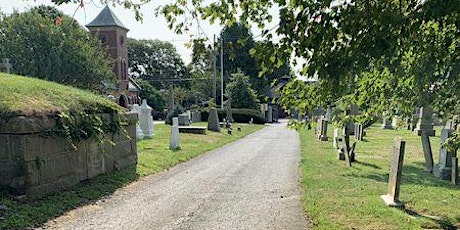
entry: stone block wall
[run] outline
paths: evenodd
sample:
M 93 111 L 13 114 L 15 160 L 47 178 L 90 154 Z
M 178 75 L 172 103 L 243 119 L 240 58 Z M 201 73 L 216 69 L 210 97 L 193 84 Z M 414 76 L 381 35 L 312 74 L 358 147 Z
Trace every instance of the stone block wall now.
M 0 120 L 0 186 L 12 188 L 20 193 L 25 193 L 33 197 L 41 197 L 47 194 L 71 187 L 82 181 L 113 170 L 118 170 L 137 163 L 136 129 L 137 113 L 125 114 L 129 124 L 124 127 L 127 134 L 117 134 L 107 133 L 107 137 L 113 141 L 114 145 L 107 143 L 101 144 L 91 139 L 76 143 L 76 148 L 64 138 L 58 137 L 51 137 L 42 135 L 42 131 L 55 125 L 55 120 L 51 118 L 26 117 L 22 116 L 12 118 L 8 121 Z

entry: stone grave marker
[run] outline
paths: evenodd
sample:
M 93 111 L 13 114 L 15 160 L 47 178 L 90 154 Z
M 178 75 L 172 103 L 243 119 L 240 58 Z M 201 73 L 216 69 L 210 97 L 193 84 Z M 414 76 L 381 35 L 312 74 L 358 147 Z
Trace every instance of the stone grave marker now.
M 180 126 L 188 126 L 190 125 L 190 121 L 189 116 L 187 113 L 181 113 L 183 114 L 179 114 L 178 117 L 178 121 Z
M 144 137 L 151 138 L 153 137 L 154 133 L 153 118 L 151 114 L 152 108 L 147 104 L 146 99 L 143 99 L 140 108 L 140 114 L 139 119 L 140 127 L 144 134 Z
M 8 58 L 2 58 L 0 64 L 0 72 L 4 72 L 10 74 L 12 70 L 12 64 L 10 63 L 10 59 Z
M 430 174 L 433 170 L 433 159 L 431 145 L 429 138 L 429 136 L 425 133 L 427 132 L 422 132 L 421 135 L 421 139 L 422 145 L 425 161 L 425 165 L 426 171 L 430 172 Z
M 452 157 L 456 156 L 455 152 L 450 151 L 445 147 L 441 145 L 439 152 L 439 163 L 433 167 L 433 174 L 437 177 L 441 178 L 444 180 L 450 180 L 452 168 Z M 442 143 L 446 142 L 446 141 L 452 133 L 452 130 L 448 129 L 443 129 L 441 132 L 440 142 Z
M 172 120 L 171 137 L 169 147 L 170 150 L 177 150 L 181 148 L 180 145 L 179 127 L 178 117 L 173 117 Z
M 393 129 L 393 127 L 391 123 L 390 118 L 385 115 L 382 118 L 382 129 Z
M 335 128 L 333 134 L 334 132 L 333 141 L 333 146 L 335 149 L 339 149 L 339 139 L 340 141 L 339 134 L 339 129 L 337 128 Z
M 324 141 L 328 141 L 327 130 L 328 121 L 327 120 L 323 118 L 322 120 L 321 118 L 321 123 L 320 127 L 321 127 L 320 129 L 319 140 Z
M 221 128 L 220 127 L 218 115 L 217 110 L 216 108 L 211 108 L 209 112 L 208 121 L 208 127 L 207 125 L 208 130 L 219 132 L 220 132 Z
M 456 157 L 452 157 L 452 171 L 451 180 L 454 185 L 457 185 L 458 183 L 458 172 L 459 174 L 458 165 L 458 158 Z
M 424 106 L 426 107 L 421 107 L 419 111 L 419 115 L 416 127 L 414 131 L 418 132 L 417 133 L 417 135 L 421 136 L 421 134 L 423 131 L 427 133 L 428 136 L 435 136 L 435 130 L 433 129 L 432 122 L 432 112 L 429 106 Z
M 405 207 L 399 200 L 400 189 L 403 164 L 404 159 L 405 147 L 405 141 L 397 136 L 394 140 L 393 149 L 393 158 L 391 162 L 387 194 L 381 196 L 387 206 L 394 207 Z
M 136 139 L 138 140 L 142 140 L 144 138 L 144 134 L 140 126 L 139 122 L 137 122 L 136 125 Z M 140 106 L 137 104 L 133 104 L 132 109 L 131 111 L 138 114 L 139 119 L 140 118 L 141 110 L 140 111 Z
M 363 125 L 358 123 L 356 123 L 355 126 L 355 139 L 358 141 L 362 141 L 363 139 Z
M 231 99 L 228 99 L 226 103 L 226 117 L 227 121 L 231 122 L 232 124 L 233 122 L 232 110 L 231 103 Z

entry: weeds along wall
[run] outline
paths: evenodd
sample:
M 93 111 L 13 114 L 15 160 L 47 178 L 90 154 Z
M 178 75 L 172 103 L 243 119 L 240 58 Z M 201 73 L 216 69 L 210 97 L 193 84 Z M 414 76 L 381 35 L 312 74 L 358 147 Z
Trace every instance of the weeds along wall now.
M 15 193 L 24 194 L 33 197 L 39 197 L 71 187 L 82 181 L 113 170 L 118 170 L 137 163 L 136 130 L 136 123 L 138 118 L 136 113 L 123 114 L 123 129 L 127 132 L 108 133 L 104 134 L 107 141 L 103 142 L 94 138 L 73 142 L 64 137 L 43 135 L 43 130 L 51 129 L 57 125 L 56 119 L 46 117 L 31 117 L 23 116 L 13 117 L 8 120 L 0 120 L 0 188 L 7 189 Z M 101 114 L 100 116 L 110 117 L 110 114 Z

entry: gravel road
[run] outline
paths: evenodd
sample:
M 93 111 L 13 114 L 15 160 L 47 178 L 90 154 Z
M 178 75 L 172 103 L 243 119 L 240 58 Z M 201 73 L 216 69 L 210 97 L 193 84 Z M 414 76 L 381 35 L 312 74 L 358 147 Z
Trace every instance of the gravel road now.
M 301 190 L 299 185 L 300 173 L 298 165 L 300 158 L 300 143 L 297 133 L 286 129 L 286 123 L 272 124 L 261 130 L 235 142 L 179 165 L 166 172 L 144 178 L 116 192 L 108 198 L 95 204 L 75 209 L 62 216 L 48 222 L 42 229 L 201 229 L 304 229 L 308 227 L 300 199 Z

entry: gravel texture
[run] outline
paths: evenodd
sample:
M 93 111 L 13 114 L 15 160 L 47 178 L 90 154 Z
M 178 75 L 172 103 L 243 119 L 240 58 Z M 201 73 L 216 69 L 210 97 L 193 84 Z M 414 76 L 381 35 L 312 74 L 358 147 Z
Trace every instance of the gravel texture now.
M 300 178 L 299 162 L 300 158 L 300 143 L 298 134 L 286 128 L 286 122 L 269 125 L 264 129 L 237 141 L 181 164 L 168 171 L 144 178 L 116 192 L 111 196 L 94 204 L 78 208 L 46 223 L 42 229 L 186 229 L 299 229 L 307 229 L 308 225 L 300 199 L 301 190 L 299 182 Z

